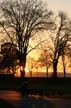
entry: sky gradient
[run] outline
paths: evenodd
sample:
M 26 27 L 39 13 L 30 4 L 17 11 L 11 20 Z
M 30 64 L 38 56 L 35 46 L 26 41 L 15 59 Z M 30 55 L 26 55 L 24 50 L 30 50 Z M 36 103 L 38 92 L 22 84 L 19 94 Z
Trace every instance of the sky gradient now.
M 49 10 L 50 9 L 54 11 L 57 12 L 60 10 L 67 12 L 69 14 L 70 13 L 71 15 L 71 0 L 44 0 L 42 1 L 48 3 Z

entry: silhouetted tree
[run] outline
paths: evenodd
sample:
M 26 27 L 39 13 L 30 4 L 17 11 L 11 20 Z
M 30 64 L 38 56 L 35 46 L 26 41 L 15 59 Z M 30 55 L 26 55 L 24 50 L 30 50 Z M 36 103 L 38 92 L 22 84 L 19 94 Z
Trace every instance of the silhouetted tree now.
M 63 67 L 64 75 L 64 79 L 66 76 L 66 66 L 65 59 L 65 55 L 63 53 L 62 58 Z
M 53 77 L 57 77 L 57 68 L 59 57 L 62 56 L 64 60 L 64 55 L 66 54 L 66 50 L 67 50 L 69 46 L 69 42 L 71 37 L 71 26 L 70 28 L 71 24 L 69 18 L 67 17 L 65 13 L 61 12 L 59 14 L 60 21 L 59 19 L 59 26 L 57 30 L 56 36 L 54 42 L 54 53 L 53 64 L 53 68 L 54 72 L 53 73 Z M 65 70 L 65 66 L 64 69 L 64 75 L 66 73 Z M 64 63 L 63 64 L 64 66 Z
M 46 68 L 46 73 L 47 75 L 46 76 L 48 77 L 48 70 L 52 65 L 52 56 L 50 52 L 45 46 L 44 44 L 44 46 L 45 48 L 40 50 L 41 54 L 40 52 L 40 58 L 39 56 L 38 62 L 40 63 L 40 67 L 41 67 L 45 66 Z
M 27 60 L 28 58 L 28 68 L 30 76 L 31 78 L 33 74 L 33 68 L 35 68 L 34 63 L 35 61 L 33 57 L 29 56 L 28 56 Z
M 32 77 L 32 76 L 33 64 L 31 62 L 29 71 L 30 73 L 30 77 Z
M 66 76 L 67 68 L 69 68 L 71 56 L 71 45 L 70 44 L 71 44 L 69 40 L 70 45 L 69 43 L 67 46 L 67 48 L 66 48 L 64 53 L 63 51 L 62 57 L 63 69 L 64 75 L 64 79 Z
M 0 7 L 1 11 L 0 18 L 1 34 L 2 32 L 4 36 L 9 38 L 8 41 L 10 41 L 15 44 L 16 44 L 16 46 L 20 53 L 19 52 L 20 66 L 24 67 L 23 68 L 23 70 L 21 72 L 21 76 L 25 76 L 25 70 L 24 70 L 26 62 L 26 57 L 28 53 L 27 50 L 29 46 L 29 42 L 32 37 L 36 35 L 35 34 L 41 31 L 42 32 L 43 30 L 47 30 L 52 28 L 53 30 L 53 24 L 52 17 L 51 17 L 53 13 L 46 8 L 48 7 L 44 6 L 44 5 L 41 1 L 35 0 L 25 0 L 27 1 L 21 0 L 14 0 L 16 1 L 12 0 L 14 1 L 5 1 L 1 3 Z M 31 51 L 30 49 L 29 53 Z
M 0 69 L 2 70 L 6 68 L 7 68 L 7 73 L 10 73 L 11 70 L 13 73 L 14 74 L 16 70 L 15 69 L 15 63 L 18 58 L 19 60 L 18 53 L 19 53 L 16 48 L 16 46 L 12 43 L 8 42 L 1 45 L 1 47 L 2 60 L 0 62 Z

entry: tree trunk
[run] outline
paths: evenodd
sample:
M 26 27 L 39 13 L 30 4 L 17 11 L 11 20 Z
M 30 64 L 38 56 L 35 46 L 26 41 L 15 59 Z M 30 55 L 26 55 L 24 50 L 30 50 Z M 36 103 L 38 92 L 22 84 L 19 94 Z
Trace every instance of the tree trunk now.
M 48 65 L 46 68 L 47 76 L 48 78 Z
M 21 77 L 25 77 L 26 53 L 27 53 L 27 48 L 28 46 L 22 46 L 23 43 L 22 43 L 22 41 L 20 42 L 21 44 L 19 44 L 19 52 L 20 52 L 19 59 L 20 59 L 20 73 L 21 73 Z M 22 39 L 21 39 L 22 40 Z
M 48 78 L 48 64 L 47 55 L 46 57 L 46 65 L 45 63 L 46 67 L 46 75 Z
M 30 77 L 32 77 L 32 76 L 33 64 L 31 64 L 30 67 L 30 72 L 29 70 L 30 74 Z
M 66 76 L 66 70 L 64 66 L 64 79 Z
M 23 63 L 20 67 L 20 69 L 21 77 L 25 77 L 25 71 Z
M 59 57 L 59 55 L 56 51 L 55 54 L 53 61 L 53 73 L 52 77 L 57 78 L 57 68 Z
M 25 77 L 25 70 L 23 69 L 22 71 L 20 68 L 21 77 Z
M 20 56 L 20 69 L 21 77 L 25 77 L 25 71 L 26 59 L 26 53 L 22 53 Z
M 58 61 L 58 57 L 57 59 L 53 61 L 53 73 L 52 77 L 57 78 L 57 69 Z
M 64 78 L 66 77 L 66 69 L 65 58 L 63 54 L 62 57 L 63 66 Z

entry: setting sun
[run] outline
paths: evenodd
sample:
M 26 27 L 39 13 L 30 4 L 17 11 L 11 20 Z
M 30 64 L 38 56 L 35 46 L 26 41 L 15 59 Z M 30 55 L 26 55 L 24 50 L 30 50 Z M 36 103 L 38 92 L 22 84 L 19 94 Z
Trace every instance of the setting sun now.
M 20 70 L 24 70 L 23 69 L 22 65 L 21 67 L 19 66 L 16 70 L 15 76 L 20 77 L 21 76 L 20 71 Z M 29 70 L 26 66 L 25 70 L 25 74 L 29 73 Z

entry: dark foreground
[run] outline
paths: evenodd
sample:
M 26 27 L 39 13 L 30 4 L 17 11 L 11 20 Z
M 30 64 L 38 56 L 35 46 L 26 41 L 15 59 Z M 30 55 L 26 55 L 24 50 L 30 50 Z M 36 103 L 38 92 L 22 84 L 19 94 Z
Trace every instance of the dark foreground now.
M 9 76 L 0 76 L 0 108 L 71 108 L 71 79 L 69 78 L 56 78 L 58 79 L 50 78 L 16 78 Z M 23 96 L 25 95 L 21 92 L 25 89 L 23 88 L 22 90 L 22 84 L 26 81 L 27 81 L 29 86 L 28 87 L 32 89 L 40 91 L 40 93 L 39 91 L 37 95 L 37 91 L 33 94 L 32 95 L 30 91 L 28 96 Z
M 0 108 L 71 108 L 71 99 L 56 98 L 50 98 L 46 96 L 32 95 L 27 96 L 23 96 L 20 92 L 12 91 L 0 91 Z
M 36 89 L 39 91 L 40 91 L 40 93 L 50 97 L 65 96 L 63 97 L 67 96 L 65 97 L 71 97 L 71 78 L 56 78 L 58 79 L 50 78 L 34 78 L 36 77 L 32 78 L 16 78 L 8 76 L 1 76 L 0 79 L 0 90 L 11 90 L 20 91 L 21 89 L 21 87 L 25 80 L 26 82 L 27 80 L 29 87 L 29 88 Z
M 2 99 L 0 99 L 0 108 L 17 108 L 15 106 L 6 101 Z

